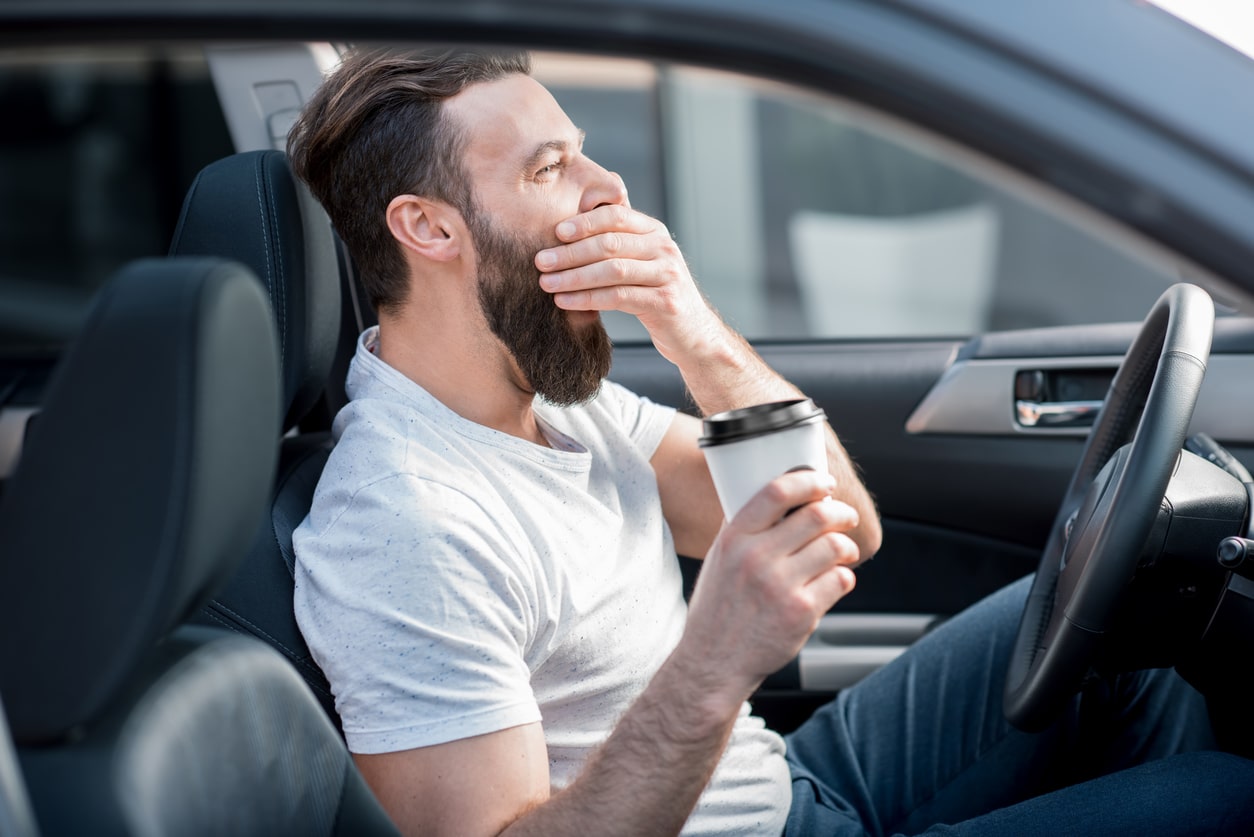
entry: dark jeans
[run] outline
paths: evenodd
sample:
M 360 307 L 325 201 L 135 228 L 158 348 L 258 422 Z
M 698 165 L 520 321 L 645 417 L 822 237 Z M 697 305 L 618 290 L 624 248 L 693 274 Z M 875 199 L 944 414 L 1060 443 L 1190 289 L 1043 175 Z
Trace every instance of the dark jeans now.
M 786 835 L 942 834 L 965 835 L 1073 835 L 1254 834 L 1254 761 L 1217 751 L 1203 698 L 1171 670 L 1142 671 L 1093 684 L 1074 700 L 1063 717 L 1044 733 L 1026 734 L 1010 726 L 1002 713 L 1003 679 L 1030 578 L 996 593 L 928 634 L 897 660 L 841 694 L 786 739 L 793 778 L 793 800 Z

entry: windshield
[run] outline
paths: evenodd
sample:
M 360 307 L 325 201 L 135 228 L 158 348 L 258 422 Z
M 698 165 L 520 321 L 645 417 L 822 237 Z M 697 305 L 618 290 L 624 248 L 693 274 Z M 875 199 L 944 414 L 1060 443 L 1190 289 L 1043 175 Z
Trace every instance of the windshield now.
M 1254 58 L 1254 4 L 1224 0 L 1154 0 L 1155 4 L 1205 32 Z

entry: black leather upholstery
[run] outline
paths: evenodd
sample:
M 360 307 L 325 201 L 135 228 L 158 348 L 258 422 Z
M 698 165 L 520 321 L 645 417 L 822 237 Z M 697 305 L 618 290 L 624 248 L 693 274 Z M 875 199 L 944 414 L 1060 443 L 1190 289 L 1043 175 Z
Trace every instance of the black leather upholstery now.
M 192 617 L 193 622 L 221 627 L 260 638 L 282 653 L 301 675 L 335 727 L 340 729 L 340 721 L 334 707 L 334 699 L 324 674 L 314 661 L 296 623 L 293 607 L 294 583 L 294 558 L 291 536 L 311 506 L 314 490 L 330 452 L 331 442 L 327 433 L 283 440 L 278 473 L 272 498 L 270 525 L 263 527 L 238 569 L 225 588 Z
M 285 432 L 297 427 L 330 378 L 341 338 L 341 261 L 326 213 L 291 174 L 283 152 L 257 151 L 233 155 L 206 166 L 189 190 L 171 252 L 207 254 L 243 261 L 264 276 L 282 341 L 285 390 Z M 270 525 L 264 527 L 228 586 L 195 616 L 196 622 L 224 627 L 261 638 L 281 652 L 301 674 L 338 729 L 339 724 L 328 682 L 310 655 L 293 614 L 294 570 L 291 535 L 306 514 L 331 445 L 329 432 L 291 433 L 282 440 L 279 467 L 272 496 Z
M 160 637 L 204 603 L 227 579 L 256 528 L 275 461 L 278 408 L 274 331 L 255 281 L 242 267 L 204 259 L 176 265 L 153 259 L 128 268 L 101 292 L 88 322 L 54 374 L 0 511 L 0 684 L 14 737 L 20 745 L 56 739 L 98 714 Z
M 19 765 L 16 751 L 10 734 L 2 705 L 0 705 L 0 835 L 7 837 L 37 837 L 38 831 L 25 782 Z
M 172 635 L 142 672 L 143 698 L 130 712 L 110 712 L 101 726 L 90 728 L 73 747 L 23 749 L 22 759 L 43 835 L 169 835 L 175 837 L 214 835 L 317 837 L 321 835 L 395 835 L 396 831 L 355 768 L 342 741 L 299 678 L 269 647 L 251 638 L 203 627 L 186 627 Z
M 280 410 L 277 340 L 269 308 L 255 276 L 241 265 L 209 258 L 142 262 L 123 271 L 103 292 L 85 328 L 61 363 L 0 512 L 0 680 L 41 833 L 48 835 L 268 835 L 395 834 L 395 830 L 357 773 L 341 739 L 293 669 L 267 645 L 254 639 L 200 626 L 177 625 L 235 568 L 265 510 L 275 468 Z
M 263 281 L 273 307 L 279 340 L 285 408 L 283 430 L 295 427 L 320 397 L 337 350 L 341 312 L 340 268 L 334 235 L 328 218 L 303 184 L 293 177 L 282 152 L 270 150 L 235 154 L 204 167 L 188 190 L 170 250 L 172 256 L 202 255 L 229 258 L 249 266 Z

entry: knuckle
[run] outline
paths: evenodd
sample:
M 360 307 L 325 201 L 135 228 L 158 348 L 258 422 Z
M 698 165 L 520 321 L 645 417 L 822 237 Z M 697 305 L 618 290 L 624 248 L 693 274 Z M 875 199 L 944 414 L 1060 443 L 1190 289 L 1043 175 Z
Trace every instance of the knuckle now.
M 818 538 L 820 543 L 830 558 L 838 560 L 843 557 L 847 551 L 847 538 L 841 534 L 836 532 L 826 532 Z
M 769 483 L 763 490 L 763 494 L 770 502 L 778 504 L 785 502 L 788 498 L 788 493 L 785 487 L 777 480 Z
M 814 503 L 818 512 L 822 517 L 823 523 L 827 528 L 834 528 L 844 531 L 856 527 L 856 515 L 851 508 L 843 503 L 825 497 L 821 500 Z
M 754 542 L 743 549 L 741 564 L 748 573 L 757 580 L 765 580 L 763 576 L 771 570 L 771 562 L 768 560 L 770 556 L 768 550 L 760 543 Z
M 860 556 L 857 545 L 845 534 L 838 532 L 829 532 L 824 535 L 835 558 L 835 563 L 842 564 L 855 563 Z
M 810 502 L 799 511 L 803 514 L 807 523 L 817 528 L 825 528 L 833 524 L 828 511 L 824 506 L 828 504 L 819 502 Z
M 659 307 L 661 311 L 670 316 L 678 315 L 681 311 L 681 306 L 675 295 L 667 290 L 665 286 L 658 291 Z
M 798 632 L 807 632 L 812 631 L 816 623 L 815 609 L 816 605 L 813 597 L 803 590 L 797 589 L 789 592 L 783 600 L 782 604 L 792 630 Z
M 778 593 L 778 575 L 769 563 L 762 562 L 755 565 L 748 579 L 749 583 L 764 595 L 768 601 Z
M 757 544 L 748 550 L 743 557 L 741 566 L 746 580 L 769 597 L 778 596 L 786 587 L 783 565 L 777 552 L 761 544 Z
M 783 597 L 783 603 L 786 607 L 788 611 L 795 614 L 800 613 L 808 613 L 812 605 L 810 598 L 803 589 L 799 588 L 789 589 Z
M 617 255 L 623 250 L 623 243 L 622 238 L 619 234 L 611 232 L 606 234 L 603 238 L 602 247 L 603 251 L 609 255 Z

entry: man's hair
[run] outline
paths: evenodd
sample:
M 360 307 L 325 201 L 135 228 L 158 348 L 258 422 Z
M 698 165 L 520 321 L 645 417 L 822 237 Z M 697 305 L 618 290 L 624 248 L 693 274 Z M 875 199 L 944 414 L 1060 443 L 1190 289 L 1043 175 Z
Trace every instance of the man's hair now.
M 377 312 L 403 305 L 408 295 L 407 271 L 399 244 L 391 236 L 386 219 L 387 206 L 396 195 L 413 194 L 449 203 L 469 219 L 474 211 L 472 185 L 462 166 L 463 139 L 459 126 L 444 114 L 443 102 L 472 84 L 530 72 L 529 54 L 461 49 L 437 51 L 380 48 L 352 51 L 316 91 L 289 133 L 287 150 L 294 173 L 305 182 L 328 213 L 335 228 L 355 260 L 360 278 Z

